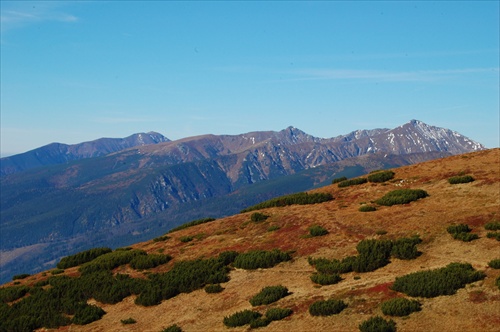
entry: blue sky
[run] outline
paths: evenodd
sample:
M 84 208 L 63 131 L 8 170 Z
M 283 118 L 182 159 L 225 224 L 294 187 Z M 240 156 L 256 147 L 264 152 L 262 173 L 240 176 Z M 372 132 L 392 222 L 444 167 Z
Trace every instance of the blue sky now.
M 332 137 L 358 129 L 392 128 L 414 119 L 455 130 L 491 148 L 500 146 L 499 130 L 499 1 L 351 2 L 329 1 L 315 2 L 192 2 L 134 1 L 27 2 L 1 0 L 1 154 L 5 155 L 22 152 L 53 142 L 72 144 L 104 137 L 124 137 L 137 132 L 157 131 L 172 139 L 203 134 L 235 134 L 260 130 L 280 130 L 292 125 L 318 137 Z

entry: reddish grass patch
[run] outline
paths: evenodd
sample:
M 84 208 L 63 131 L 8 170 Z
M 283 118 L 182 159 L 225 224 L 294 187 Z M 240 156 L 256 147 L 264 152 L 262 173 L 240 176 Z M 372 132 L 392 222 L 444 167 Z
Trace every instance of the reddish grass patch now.
M 487 301 L 488 301 L 488 296 L 482 291 L 474 291 L 469 293 L 469 300 L 470 302 L 478 304 L 479 303 L 483 303 Z

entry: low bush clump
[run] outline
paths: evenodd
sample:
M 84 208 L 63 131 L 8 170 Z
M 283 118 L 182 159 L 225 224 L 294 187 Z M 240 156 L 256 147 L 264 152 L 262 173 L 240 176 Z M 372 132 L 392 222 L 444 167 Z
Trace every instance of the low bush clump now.
M 488 261 L 488 266 L 495 269 L 500 269 L 500 259 L 494 259 L 489 262 Z
M 100 319 L 106 312 L 101 308 L 97 306 L 93 305 L 84 304 L 79 306 L 76 310 L 74 316 L 71 321 L 75 324 L 80 325 L 85 325 Z
M 276 225 L 272 225 L 268 227 L 267 231 L 270 232 L 275 231 L 281 228 L 279 227 L 281 226 Z
M 369 176 L 367 177 L 369 182 L 378 183 L 380 183 L 385 182 L 394 178 L 395 173 L 392 171 L 380 171 L 378 172 L 367 175 Z
M 281 251 L 277 249 L 273 249 L 272 251 L 257 250 L 253 250 L 248 252 L 239 254 L 234 260 L 233 265 L 234 267 L 252 270 L 260 268 L 269 268 L 274 266 L 282 262 L 291 260 L 290 254 Z
M 11 287 L 6 287 L 0 288 L 0 302 L 6 303 L 15 301 L 21 298 L 27 294 L 29 292 L 30 288 L 26 286 L 9 286 Z
M 462 176 L 454 176 L 449 178 L 448 181 L 451 184 L 457 184 L 473 182 L 474 180 L 474 178 L 472 176 L 468 175 L 464 175 Z
M 396 330 L 396 324 L 392 319 L 390 320 L 386 320 L 379 316 L 376 316 L 362 322 L 359 326 L 359 330 L 362 332 L 395 332 Z
M 12 280 L 17 280 L 24 279 L 30 276 L 30 274 L 21 274 L 17 275 L 14 275 L 12 278 Z
M 182 329 L 176 324 L 174 324 L 162 330 L 162 332 L 182 332 Z
M 414 312 L 421 310 L 421 304 L 416 300 L 411 300 L 404 298 L 395 298 L 390 300 L 389 300 L 382 303 L 381 308 L 384 315 L 395 316 L 406 316 Z
M 354 256 L 349 256 L 340 261 L 336 259 L 330 260 L 324 258 L 320 258 L 314 259 L 310 257 L 308 259 L 309 264 L 315 267 L 317 271 L 321 274 L 329 275 L 343 273 L 347 273 L 352 271 L 352 267 L 353 263 L 357 258 Z
M 269 216 L 262 213 L 256 212 L 252 214 L 251 215 L 251 221 L 256 222 L 264 221 L 265 220 L 269 218 Z
M 225 289 L 219 284 L 210 284 L 206 286 L 205 287 L 205 292 L 210 294 L 215 293 L 219 293 L 223 291 Z
M 340 182 L 348 180 L 347 179 L 347 177 L 343 176 L 341 177 L 335 178 L 332 180 L 332 184 L 336 184 Z
M 413 201 L 429 196 L 427 192 L 421 189 L 400 189 L 389 192 L 381 198 L 375 201 L 378 205 L 390 206 L 398 204 L 407 204 Z
M 346 180 L 339 182 L 338 183 L 338 187 L 340 188 L 352 186 L 356 185 L 360 185 L 368 182 L 369 181 L 365 178 L 356 178 L 354 179 Z
M 493 238 L 497 240 L 498 241 L 500 241 L 500 232 L 488 232 L 487 234 L 487 238 Z
M 166 235 L 162 235 L 164 236 L 157 237 L 153 239 L 153 242 L 160 242 L 165 241 L 169 239 L 170 239 L 170 237 Z
M 202 219 L 194 220 L 183 224 L 172 229 L 167 233 L 170 233 L 183 229 L 198 225 L 214 221 L 215 220 L 217 220 L 213 218 L 204 218 Z
M 401 238 L 393 241 L 393 245 L 391 251 L 391 256 L 399 259 L 408 260 L 413 259 L 419 256 L 420 252 L 417 250 L 416 245 L 421 243 L 422 241 L 419 236 L 414 236 L 410 238 Z
M 186 243 L 191 241 L 195 238 L 192 236 L 181 236 L 179 239 L 181 242 Z
M 247 208 L 240 212 L 243 213 L 266 208 L 273 207 L 280 207 L 297 204 L 300 205 L 313 204 L 320 203 L 333 200 L 333 196 L 329 193 L 313 193 L 309 194 L 304 192 L 278 197 Z
M 358 210 L 361 212 L 372 212 L 377 210 L 376 207 L 375 207 L 371 205 L 362 205 Z
M 100 248 L 95 248 L 78 253 L 67 257 L 63 257 L 57 265 L 57 268 L 61 269 L 65 269 L 83 264 L 89 262 L 102 255 L 112 252 L 111 248 L 104 247 Z
M 127 324 L 134 324 L 138 322 L 133 318 L 126 318 L 128 319 L 121 320 L 121 323 L 126 325 Z
M 224 317 L 223 322 L 227 327 L 234 327 L 243 326 L 247 324 L 249 324 L 253 321 L 261 317 L 263 315 L 258 312 L 249 310 L 243 310 L 226 317 Z
M 57 268 L 52 270 L 49 272 L 53 275 L 56 275 L 64 273 L 65 270 L 63 269 Z
M 331 299 L 329 300 L 318 301 L 311 304 L 309 308 L 309 313 L 313 316 L 328 316 L 340 313 L 342 311 L 347 307 L 347 304 L 340 300 Z
M 233 263 L 236 258 L 239 254 L 238 252 L 234 251 L 225 251 L 220 253 L 217 259 L 219 261 L 224 265 L 228 265 Z
M 456 239 L 466 242 L 470 242 L 471 241 L 479 238 L 477 234 L 473 234 L 469 232 L 473 231 L 469 228 L 469 226 L 465 224 L 461 224 L 457 225 L 452 225 L 447 228 L 447 232 L 451 234 L 455 240 Z
M 309 227 L 309 232 L 311 237 L 323 236 L 328 234 L 328 230 L 327 230 L 321 226 L 317 225 L 316 225 Z
M 272 321 L 276 321 L 281 320 L 289 316 L 293 313 L 293 309 L 283 308 L 271 308 L 266 311 L 265 316 L 268 320 Z
M 80 266 L 79 271 L 83 274 L 87 274 L 100 271 L 107 270 L 111 270 L 117 267 L 122 265 L 127 264 L 135 257 L 141 255 L 147 255 L 146 251 L 134 249 L 130 250 L 118 250 L 118 249 L 113 252 L 106 253 Z
M 172 257 L 168 255 L 158 254 L 150 254 L 146 255 L 139 255 L 134 257 L 130 262 L 130 266 L 137 270 L 149 269 L 166 263 L 172 259 Z
M 393 290 L 404 293 L 410 296 L 417 297 L 424 297 L 429 298 L 444 295 L 454 295 L 458 289 L 465 287 L 466 284 L 484 279 L 485 275 L 483 272 L 477 271 L 469 264 L 463 263 L 452 263 L 441 269 L 415 272 L 401 277 L 397 277 L 392 287 Z
M 487 223 L 485 226 L 484 226 L 486 230 L 492 230 L 492 231 L 496 230 L 500 230 L 500 222 L 496 221 L 495 221 Z
M 259 293 L 254 296 L 249 300 L 252 306 L 256 306 L 269 304 L 275 302 L 284 297 L 290 294 L 287 288 L 283 286 L 279 285 L 280 286 L 272 286 L 264 287 Z
M 339 274 L 329 274 L 315 273 L 310 277 L 313 282 L 320 285 L 330 285 L 335 284 L 341 281 L 342 279 Z

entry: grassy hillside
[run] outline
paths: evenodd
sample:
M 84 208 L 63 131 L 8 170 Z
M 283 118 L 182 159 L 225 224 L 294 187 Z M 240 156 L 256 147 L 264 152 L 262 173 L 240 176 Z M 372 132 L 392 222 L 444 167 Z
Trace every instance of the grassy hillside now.
M 494 261 L 500 259 L 500 243 L 493 234 L 500 219 L 500 149 L 493 149 L 394 169 L 394 178 L 385 182 L 371 182 L 340 188 L 337 183 L 319 188 L 311 192 L 332 194 L 334 200 L 312 205 L 294 205 L 262 209 L 256 212 L 269 216 L 260 221 L 252 221 L 253 211 L 194 225 L 133 246 L 131 250 L 115 251 L 96 258 L 92 255 L 79 255 L 75 262 L 87 257 L 90 261 L 77 266 L 53 270 L 30 276 L 20 276 L 1 288 L 0 317 L 12 321 L 15 316 L 5 314 L 31 297 L 55 289 L 63 284 L 96 279 L 95 270 L 109 270 L 111 274 L 98 277 L 118 283 L 127 280 L 129 294 L 121 288 L 106 296 L 91 288 L 83 300 L 104 310 L 104 314 L 95 307 L 66 314 L 66 322 L 78 315 L 69 329 L 73 331 L 161 331 L 175 324 L 184 331 L 244 331 L 259 326 L 265 331 L 317 331 L 321 330 L 356 331 L 370 319 L 378 315 L 388 322 L 393 321 L 398 331 L 497 331 L 500 324 L 500 290 L 499 285 L 500 271 Z M 376 203 L 385 195 L 401 189 L 421 190 L 427 193 L 408 203 L 388 206 Z M 424 292 L 435 286 L 421 281 L 422 274 L 428 275 L 446 295 Z M 452 184 L 448 181 L 452 176 L 473 176 L 473 182 Z M 451 225 L 454 230 L 464 229 L 478 237 L 456 236 L 448 231 Z M 274 262 L 259 268 L 242 268 L 260 260 Z M 90 311 L 101 318 L 88 323 L 83 319 Z M 319 226 L 327 231 L 316 237 L 310 230 Z M 252 305 L 254 297 L 265 297 L 264 304 Z M 375 211 L 363 212 L 359 208 L 368 205 L 375 207 Z M 183 271 L 191 271 L 190 277 L 177 279 Z M 229 328 L 228 324 L 243 324 L 248 317 L 247 325 Z M 220 287 L 211 286 L 206 292 L 204 286 L 219 283 Z M 414 309 L 400 308 L 408 302 Z M 147 287 L 158 285 L 156 293 Z M 406 298 L 412 301 L 393 301 L 400 298 Z M 391 314 L 406 311 L 406 316 Z M 115 300 L 119 290 L 123 296 Z

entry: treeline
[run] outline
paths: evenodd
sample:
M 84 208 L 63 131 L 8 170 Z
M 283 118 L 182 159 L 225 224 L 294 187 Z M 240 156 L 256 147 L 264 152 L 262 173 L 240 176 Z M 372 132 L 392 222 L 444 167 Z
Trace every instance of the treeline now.
M 297 204 L 300 205 L 313 204 L 320 203 L 333 200 L 334 199 L 332 195 L 328 193 L 313 193 L 309 194 L 305 192 L 301 192 L 294 194 L 288 195 L 275 198 L 258 204 L 247 208 L 240 212 L 243 213 L 266 208 L 275 207 L 280 207 Z
M 444 295 L 450 295 L 455 294 L 458 289 L 465 287 L 465 285 L 485 278 L 485 274 L 480 271 L 476 271 L 470 264 L 464 263 L 452 263 L 441 269 L 415 272 L 401 277 L 397 277 L 391 288 L 396 291 L 401 292 L 413 297 L 424 297 L 429 298 Z

